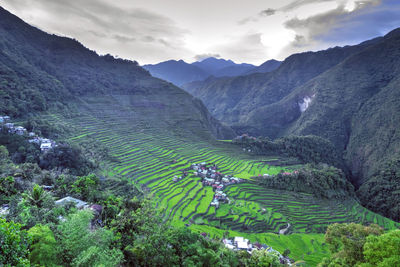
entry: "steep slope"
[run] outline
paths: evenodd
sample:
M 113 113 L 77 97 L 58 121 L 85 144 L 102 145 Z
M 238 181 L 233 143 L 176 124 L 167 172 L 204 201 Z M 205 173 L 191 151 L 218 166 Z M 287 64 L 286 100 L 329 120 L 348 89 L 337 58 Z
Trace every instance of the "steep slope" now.
M 309 52 L 293 55 L 289 57 L 282 63 L 278 69 L 268 73 L 257 73 L 249 75 L 229 78 L 211 79 L 204 81 L 204 83 L 195 83 L 184 85 L 184 89 L 203 100 L 206 105 L 213 115 L 229 124 L 249 127 L 254 127 L 254 125 L 248 125 L 249 113 L 256 109 L 272 104 L 280 100 L 289 94 L 296 88 L 304 84 L 308 81 L 341 62 L 349 56 L 367 47 L 372 42 L 368 42 L 355 46 L 339 47 L 317 52 Z
M 386 168 L 392 160 L 398 158 L 400 151 L 400 93 L 400 30 L 396 29 L 377 42 L 363 50 L 349 57 L 341 63 L 303 85 L 281 100 L 270 105 L 253 110 L 249 115 L 249 119 L 246 123 L 253 126 L 253 130 L 259 133 L 271 136 L 290 134 L 306 135 L 311 134 L 318 135 L 332 141 L 343 153 L 347 164 L 352 173 L 353 181 L 357 186 L 361 186 L 359 194 L 364 205 L 387 216 L 399 220 L 399 212 L 397 208 L 400 204 L 397 191 L 398 177 L 396 170 L 383 174 Z M 387 197 L 382 199 L 382 189 Z M 373 178 L 373 182 L 368 181 Z
M 0 112 L 14 116 L 24 116 L 31 113 L 49 110 L 57 110 L 61 112 L 63 107 L 69 109 L 75 106 L 86 112 L 91 112 L 95 115 L 99 113 L 100 109 L 112 106 L 114 112 L 124 115 L 129 112 L 132 125 L 137 125 L 137 131 L 143 127 L 152 128 L 158 131 L 163 130 L 173 131 L 178 134 L 190 136 L 199 136 L 209 139 L 211 131 L 217 138 L 225 138 L 233 135 L 232 130 L 222 125 L 211 116 L 201 102 L 182 90 L 163 81 L 152 77 L 147 71 L 138 66 L 136 62 L 116 59 L 111 56 L 99 56 L 94 52 L 87 49 L 75 40 L 47 34 L 25 23 L 21 20 L 3 9 L 0 9 L 0 77 L 1 91 Z
M 247 72 L 242 74 L 243 75 L 247 75 L 255 73 L 265 73 L 270 72 L 276 69 L 280 66 L 282 62 L 273 59 L 265 62 L 259 66 Z
M 171 61 L 167 61 L 152 65 L 145 65 L 142 67 L 150 72 L 152 76 L 168 81 L 176 85 L 181 86 L 182 84 L 194 81 L 202 80 L 208 77 L 210 74 L 206 71 L 194 65 L 186 63 L 182 60 L 177 61 L 173 60 L 169 60 Z
M 346 157 L 353 172 L 358 177 L 368 177 L 381 163 L 393 155 L 399 152 L 400 138 L 399 139 L 400 130 L 398 126 L 400 122 L 400 100 L 399 96 L 400 76 L 400 29 L 388 34 L 377 44 L 351 57 L 311 82 L 301 89 L 302 92 L 311 92 L 316 95 L 308 108 L 289 130 L 294 133 L 316 133 L 327 138 L 346 151 Z

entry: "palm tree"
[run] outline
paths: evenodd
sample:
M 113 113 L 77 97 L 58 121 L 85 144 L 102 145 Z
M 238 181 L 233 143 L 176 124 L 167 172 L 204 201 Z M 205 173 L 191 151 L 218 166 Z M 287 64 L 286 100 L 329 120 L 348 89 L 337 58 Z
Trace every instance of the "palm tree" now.
M 43 204 L 46 194 L 46 193 L 42 187 L 37 184 L 35 184 L 30 194 L 26 194 L 26 197 L 29 202 L 33 205 L 39 207 L 37 208 L 41 208 Z

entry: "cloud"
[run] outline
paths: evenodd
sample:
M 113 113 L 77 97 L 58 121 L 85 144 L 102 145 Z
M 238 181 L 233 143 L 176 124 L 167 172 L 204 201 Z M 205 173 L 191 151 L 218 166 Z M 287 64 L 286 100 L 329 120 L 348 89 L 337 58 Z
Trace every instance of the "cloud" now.
M 270 57 L 267 49 L 262 42 L 262 33 L 258 32 L 252 32 L 254 33 L 249 33 L 239 36 L 233 36 L 228 39 L 226 43 L 219 46 L 214 47 L 214 50 L 219 52 L 225 57 L 223 58 L 228 58 L 236 62 L 259 62 L 255 64 L 266 61 Z
M 294 10 L 299 8 L 305 5 L 320 3 L 328 2 L 332 2 L 334 0 L 296 0 L 278 9 L 279 11 L 283 11 L 285 12 Z M 344 1 L 342 0 L 338 0 L 342 2 Z
M 380 0 L 367 0 L 363 1 L 343 1 L 335 9 L 319 14 L 302 19 L 295 17 L 286 21 L 284 24 L 287 29 L 293 30 L 296 34 L 295 39 L 281 51 L 281 54 L 290 54 L 307 50 L 320 50 L 339 45 L 357 44 L 368 39 L 382 35 L 400 24 L 400 18 L 398 15 L 400 11 L 400 7 L 396 4 L 394 0 L 381 2 Z M 300 2 L 311 2 L 309 1 L 296 1 L 297 5 Z
M 259 14 L 261 16 L 271 16 L 275 14 L 276 12 L 276 10 L 271 8 L 267 8 L 269 9 L 262 10 Z
M 208 58 L 212 57 L 216 58 L 220 58 L 221 57 L 220 54 L 216 53 L 207 53 L 205 54 L 201 54 L 197 55 L 194 57 L 196 61 L 201 61 Z
M 285 27 L 293 30 L 299 35 L 309 39 L 317 38 L 320 36 L 330 32 L 333 29 L 338 27 L 339 25 L 344 26 L 342 22 L 349 22 L 357 16 L 362 9 L 368 8 L 379 3 L 379 0 L 371 0 L 369 1 L 355 1 L 349 12 L 349 2 L 343 2 L 334 9 L 324 13 L 315 15 L 304 19 L 300 19 L 297 17 L 291 19 L 285 22 Z M 299 3 L 297 2 L 310 2 L 314 0 L 304 0 L 302 1 L 296 1 L 297 6 Z
M 2 5 L 28 22 L 48 32 L 73 37 L 92 49 L 96 49 L 98 53 L 103 54 L 109 53 L 138 61 L 156 61 L 161 57 L 181 57 L 183 53 L 190 54 L 185 48 L 185 36 L 189 31 L 177 26 L 175 22 L 162 14 L 141 8 L 127 8 L 116 1 L 112 3 L 104 0 L 66 1 L 58 0 L 4 0 Z

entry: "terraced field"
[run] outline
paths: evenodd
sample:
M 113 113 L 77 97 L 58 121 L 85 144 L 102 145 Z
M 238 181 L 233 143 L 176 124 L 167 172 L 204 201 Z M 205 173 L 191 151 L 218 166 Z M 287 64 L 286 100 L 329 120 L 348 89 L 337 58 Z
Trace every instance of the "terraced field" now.
M 97 113 L 81 113 L 76 117 L 69 119 L 61 118 L 54 114 L 47 116 L 48 120 L 62 123 L 71 128 L 77 134 L 69 137 L 69 141 L 78 143 L 88 137 L 94 138 L 107 146 L 117 161 L 108 164 L 112 172 L 124 175 L 150 192 L 156 201 L 157 205 L 163 212 L 165 220 L 170 220 L 175 225 L 188 227 L 194 231 L 205 232 L 218 239 L 224 235 L 248 237 L 250 240 L 268 244 L 281 251 L 288 248 L 292 251 L 291 257 L 305 260 L 312 266 L 328 253 L 323 243 L 323 233 L 329 223 L 342 222 L 350 222 L 377 223 L 389 229 L 397 226 L 394 222 L 365 209 L 353 200 L 342 203 L 317 199 L 308 194 L 272 190 L 259 187 L 248 180 L 240 184 L 228 186 L 225 190 L 232 203 L 221 205 L 219 209 L 210 206 L 214 194 L 211 187 L 203 187 L 199 178 L 194 176 L 192 172 L 185 178 L 177 182 L 172 181 L 173 175 L 181 175 L 183 170 L 189 168 L 192 163 L 206 162 L 215 163 L 223 174 L 231 174 L 244 179 L 264 173 L 275 174 L 284 169 L 289 169 L 295 166 L 271 166 L 265 162 L 279 163 L 280 158 L 256 158 L 247 154 L 228 142 L 208 142 L 194 136 L 190 142 L 178 133 L 164 131 L 154 126 L 149 125 L 130 111 L 122 112 L 112 112 L 112 108 L 102 109 L 98 107 L 92 107 Z M 289 235 L 278 235 L 279 230 L 286 227 L 290 223 Z

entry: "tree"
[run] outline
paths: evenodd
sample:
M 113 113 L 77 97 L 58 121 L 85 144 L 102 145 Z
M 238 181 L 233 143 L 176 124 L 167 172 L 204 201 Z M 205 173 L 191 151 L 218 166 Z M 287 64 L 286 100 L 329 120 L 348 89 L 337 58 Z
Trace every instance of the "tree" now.
M 31 264 L 36 264 L 42 266 L 55 266 L 57 261 L 56 254 L 56 249 L 57 243 L 55 239 L 54 235 L 50 228 L 46 225 L 37 224 L 28 231 L 28 232 L 32 239 L 32 244 L 30 248 L 30 255 L 29 257 Z
M 25 198 L 29 201 L 31 205 L 36 206 L 39 208 L 41 208 L 46 200 L 47 194 L 42 187 L 36 184 L 33 187 L 31 192 L 29 193 L 31 194 L 25 194 Z
M 8 177 L 0 177 L 0 204 L 3 203 L 7 203 L 9 200 L 10 196 L 11 196 L 17 193 L 17 191 L 15 187 L 15 181 L 14 177 L 10 176 L 6 176 Z
M 21 225 L 12 221 L 8 222 L 4 219 L 0 218 L 0 266 L 29 266 L 29 262 L 28 258 L 29 254 L 29 247 L 31 240 L 28 234 L 25 230 L 21 230 Z
M 28 228 L 32 227 L 39 223 L 44 224 L 52 222 L 55 223 L 58 221 L 54 208 L 55 205 L 53 197 L 47 192 L 43 190 L 40 186 L 36 184 L 32 188 L 31 192 L 22 194 L 22 198 L 17 200 L 16 205 L 10 205 L 10 213 L 8 217 L 17 222 L 22 224 Z
M 96 175 L 92 174 L 86 176 L 80 177 L 72 184 L 72 190 L 76 195 L 79 198 L 89 201 L 95 201 L 99 192 L 98 193 L 99 185 L 99 179 Z
M 325 240 L 329 247 L 331 253 L 331 257 L 324 260 L 319 266 L 323 267 L 328 266 L 352 266 L 366 262 L 365 261 L 363 251 L 364 245 L 368 236 L 380 236 L 384 230 L 377 225 L 373 224 L 369 226 L 365 226 L 353 223 L 347 224 L 336 224 L 329 225 L 325 235 Z
M 364 246 L 364 256 L 366 260 L 366 264 L 361 265 L 364 266 L 375 266 L 379 267 L 400 266 L 400 230 L 396 230 L 383 234 L 380 236 L 373 236 L 375 235 L 368 236 L 366 242 Z
M 71 262 L 76 266 L 102 266 L 102 261 L 108 264 L 103 266 L 117 266 L 122 259 L 122 253 L 119 251 L 114 249 L 110 249 L 111 244 L 114 240 L 113 232 L 102 228 L 96 229 L 90 229 L 93 215 L 90 211 L 79 211 L 67 217 L 67 220 L 61 223 L 58 228 L 59 234 L 59 252 L 62 257 L 62 262 Z
M 269 251 L 265 249 L 261 249 L 263 250 L 259 250 L 253 251 L 253 252 L 249 260 L 248 261 L 248 266 L 255 267 L 272 267 L 281 266 L 278 253 L 274 251 Z

